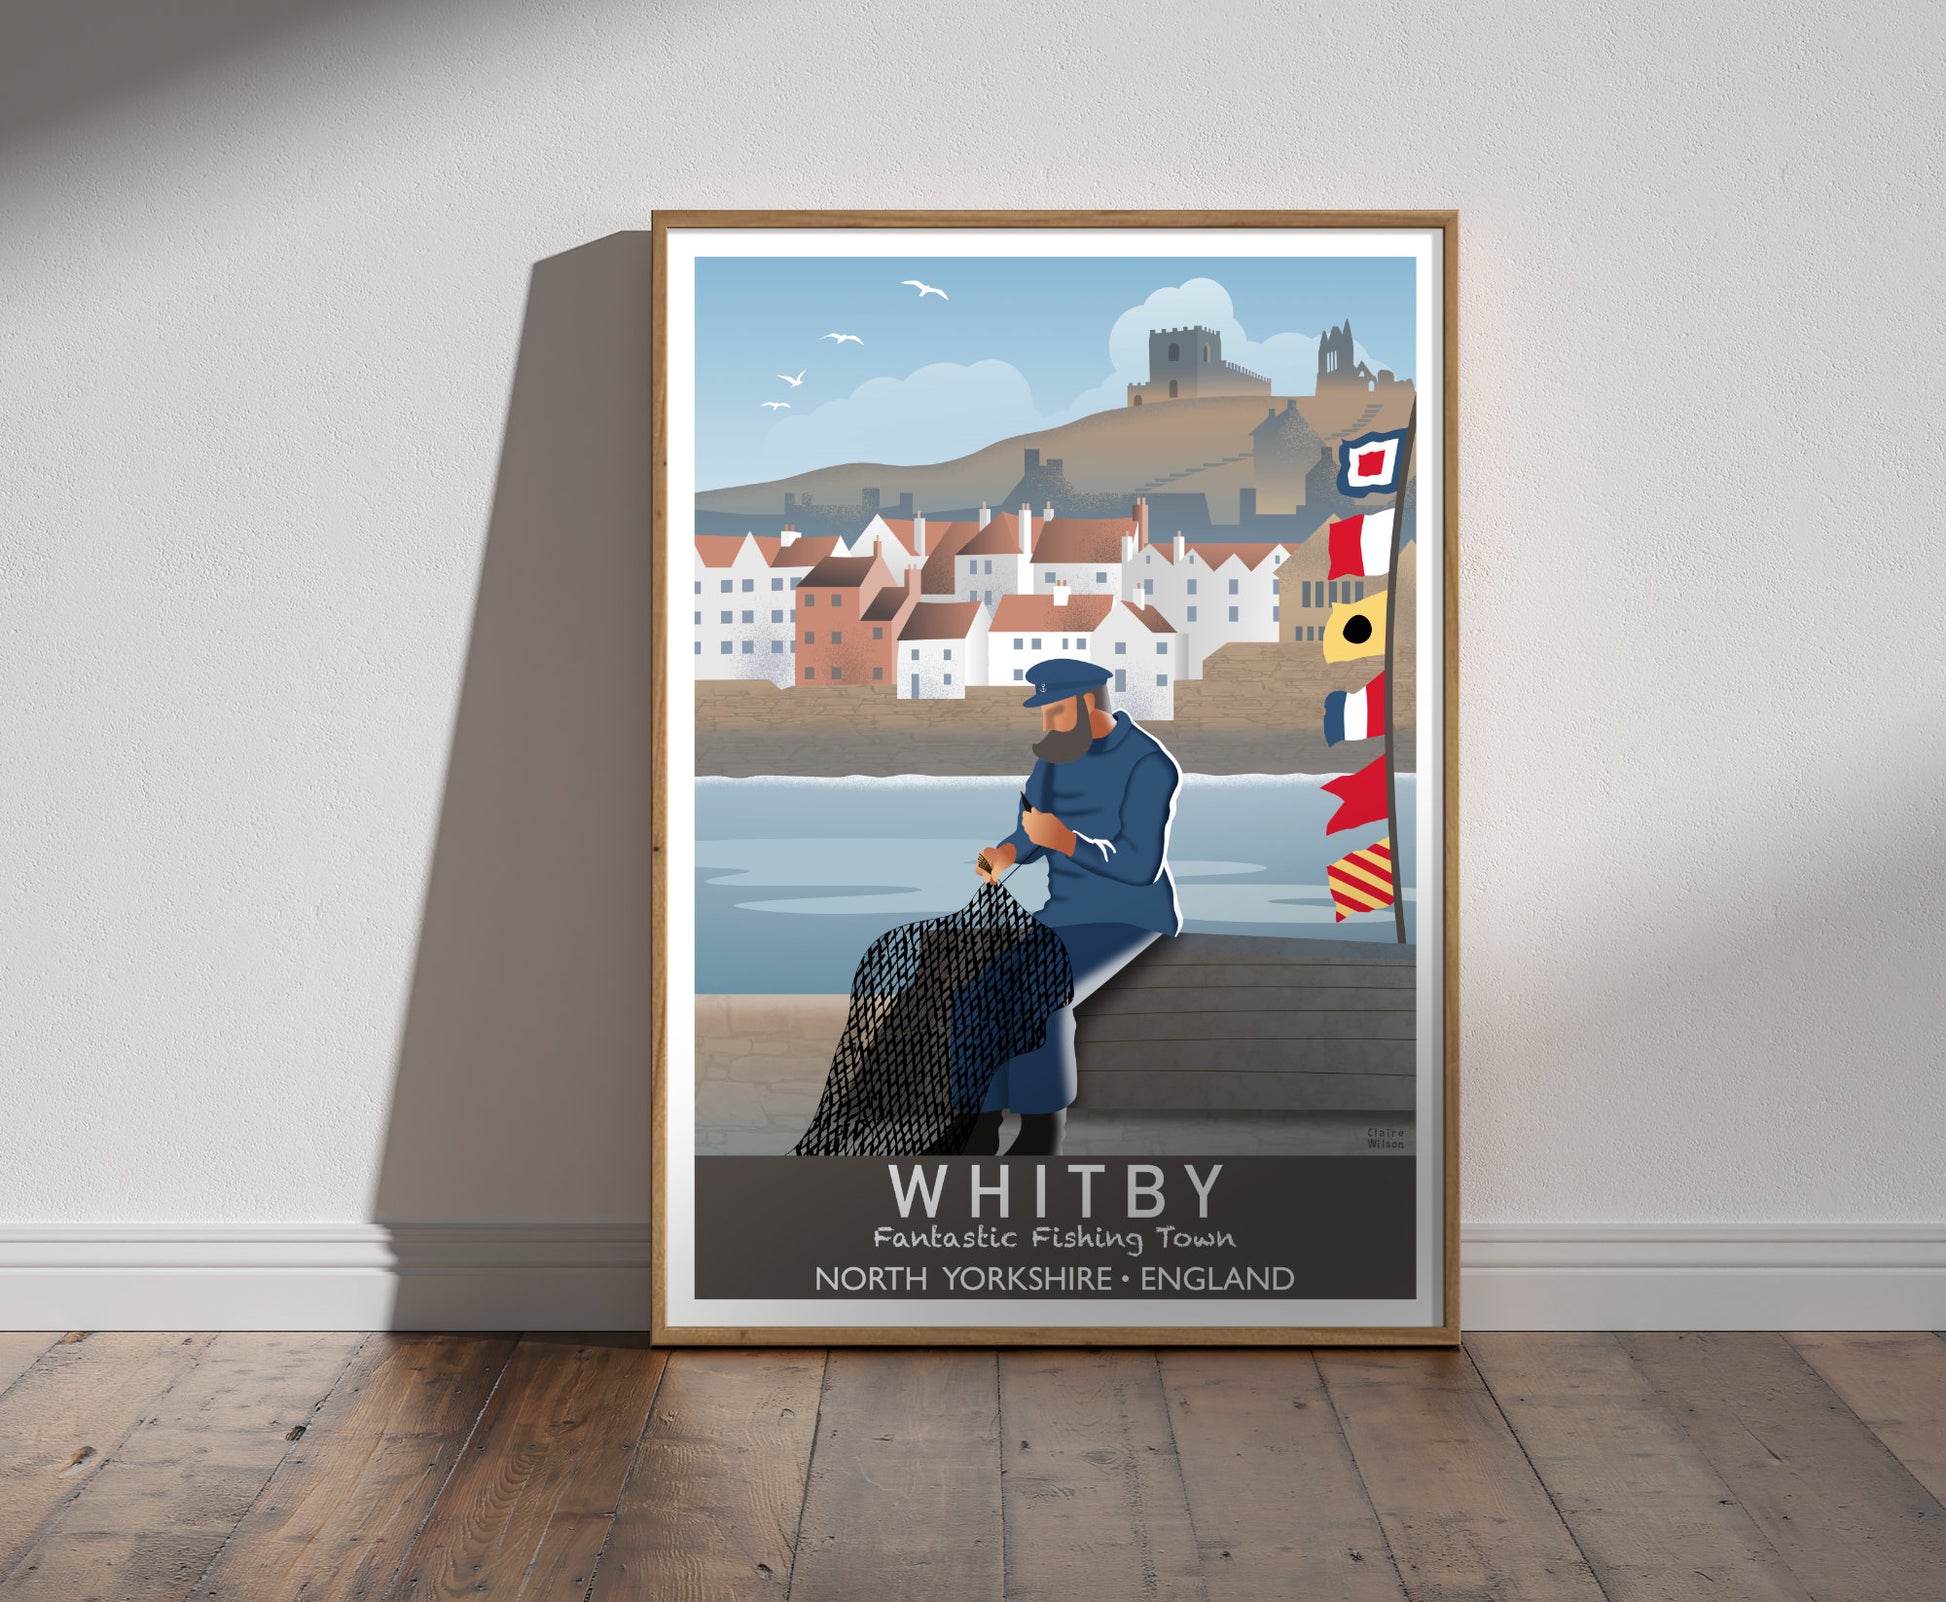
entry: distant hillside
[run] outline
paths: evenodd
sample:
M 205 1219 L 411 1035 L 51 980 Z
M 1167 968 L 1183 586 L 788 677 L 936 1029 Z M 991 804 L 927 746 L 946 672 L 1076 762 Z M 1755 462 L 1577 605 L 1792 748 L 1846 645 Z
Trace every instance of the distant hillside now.
M 761 483 L 708 491 L 696 496 L 697 511 L 745 514 L 780 514 L 787 493 L 825 505 L 858 505 L 868 487 L 879 491 L 888 510 L 906 493 L 921 510 L 936 512 L 977 506 L 983 498 L 999 508 L 1022 478 L 1024 452 L 1036 448 L 1044 461 L 1059 460 L 1067 482 L 1078 494 L 1202 494 L 1215 522 L 1235 522 L 1239 490 L 1253 485 L 1252 431 L 1272 409 L 1283 410 L 1285 398 L 1222 397 L 1179 400 L 1097 413 L 1051 429 L 1015 436 L 953 461 L 915 466 L 855 462 Z M 1353 389 L 1293 398 L 1298 412 L 1323 441 L 1334 442 L 1350 433 L 1404 426 L 1413 392 L 1401 384 L 1380 395 Z M 1291 511 L 1295 503 L 1289 487 L 1259 487 L 1260 511 Z

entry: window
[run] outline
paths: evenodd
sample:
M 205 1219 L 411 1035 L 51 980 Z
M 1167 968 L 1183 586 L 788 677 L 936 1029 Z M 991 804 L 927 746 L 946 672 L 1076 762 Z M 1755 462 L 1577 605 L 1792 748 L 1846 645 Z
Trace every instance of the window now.
M 770 583 L 770 587 L 773 592 L 781 591 L 784 587 L 784 580 L 780 577 L 772 577 Z
M 1040 637 L 1031 637 L 1031 648 L 1036 651 L 1042 650 L 1042 641 Z
M 1235 595 L 1239 593 L 1239 581 L 1235 578 L 1231 578 L 1228 582 L 1228 594 Z
M 839 666 L 833 666 L 830 670 L 830 676 L 833 681 L 842 679 L 842 668 Z
M 1194 595 L 1198 593 L 1198 581 L 1192 578 L 1187 581 L 1186 588 L 1186 594 Z
M 1020 681 L 1024 680 L 1024 670 L 1016 667 L 1013 671 L 1013 680 Z
M 727 579 L 720 581 L 720 593 L 730 593 L 733 589 L 733 582 Z
M 842 631 L 832 631 L 830 638 L 830 642 L 833 646 L 842 644 Z
M 1016 636 L 1013 640 L 1013 648 L 1018 651 L 1024 647 L 1024 639 Z
M 1156 644 L 1156 654 L 1166 656 L 1169 648 L 1167 641 L 1161 641 Z
M 1169 394 L 1170 398 L 1178 398 L 1179 392 L 1179 385 L 1176 379 L 1169 380 Z M 1176 348 L 1171 346 L 1172 351 Z
M 695 624 L 700 625 L 702 621 L 703 614 L 699 611 L 694 613 L 694 620 Z
M 1281 610 L 1281 606 L 1274 605 L 1272 609 L 1272 619 L 1273 623 L 1280 621 Z
M 987 605 L 992 605 L 994 600 L 994 592 L 989 590 L 984 593 L 984 600 Z
M 1044 573 L 1044 581 L 1051 585 L 1056 582 L 1056 574 L 1052 571 L 1048 571 Z
M 1272 584 L 1272 591 L 1273 595 L 1281 595 L 1281 578 L 1273 577 Z
M 801 598 L 801 604 L 806 607 L 815 605 L 815 594 L 806 593 Z
M 874 681 L 882 681 L 884 676 L 884 670 L 882 666 L 874 666 L 873 671 L 873 677 Z
M 1362 581 L 1356 583 L 1356 592 L 1353 598 L 1355 600 L 1362 600 L 1364 597 L 1365 587 Z
M 1186 612 L 1187 621 L 1193 623 L 1198 620 L 1198 608 L 1194 605 L 1187 607 Z
M 1239 608 L 1235 606 L 1228 607 L 1228 621 L 1234 623 L 1239 621 Z
M 702 642 L 697 640 L 694 644 L 694 654 L 698 655 L 702 654 Z
M 950 687 L 953 683 L 953 675 L 949 673 L 944 675 L 944 684 Z
M 770 616 L 770 620 L 773 624 L 785 622 L 784 613 L 781 609 L 772 609 Z
M 843 596 L 837 592 L 830 595 L 830 604 L 835 607 L 840 606 L 843 600 Z
M 920 650 L 915 647 L 910 650 L 910 659 L 915 662 L 919 660 L 920 656 Z
M 789 586 L 793 591 L 797 589 L 801 582 L 801 576 L 792 576 L 789 581 Z
M 1107 575 L 1106 571 L 1097 571 L 1094 576 L 1094 581 L 1099 584 L 1107 582 Z
M 720 654 L 732 654 L 733 648 L 733 642 L 726 640 L 721 642 L 720 647 Z
M 806 631 L 803 637 L 803 643 L 810 645 L 815 643 L 815 636 L 814 632 Z
M 945 660 L 949 661 L 953 659 L 953 650 L 948 646 L 944 651 L 943 655 Z
M 882 640 L 884 636 L 883 626 L 874 626 L 872 630 L 872 637 L 875 641 Z
M 725 624 L 730 624 L 733 620 L 733 612 L 725 610 L 720 613 L 720 623 Z
M 1155 680 L 1157 687 L 1166 687 L 1168 683 L 1168 677 L 1166 673 L 1158 673 Z
M 1152 596 L 1154 591 L 1154 579 L 1143 579 L 1143 594 L 1145 598 Z
M 699 596 L 702 592 L 702 584 L 700 580 L 695 581 L 694 591 Z
M 1207 343 L 1202 346 L 1202 360 L 1206 363 L 1210 361 L 1210 347 Z
M 1303 581 L 1301 589 L 1301 605 L 1308 608 L 1311 604 L 1311 581 Z
M 784 642 L 780 639 L 773 639 L 770 643 L 770 648 L 771 654 L 782 654 L 784 650 Z
M 803 678 L 808 681 L 814 679 L 814 670 L 811 666 L 806 666 L 803 671 Z
M 747 639 L 741 643 L 741 654 L 753 654 L 754 650 L 754 642 Z
M 747 609 L 742 611 L 741 620 L 744 624 L 752 624 L 754 621 L 754 611 Z
M 1335 581 L 1331 581 L 1328 586 L 1329 599 L 1331 603 L 1336 603 L 1339 598 L 1339 584 Z
M 1171 362 L 1175 362 L 1180 360 L 1180 348 L 1179 344 L 1171 343 L 1168 348 L 1168 355 L 1167 359 Z
M 991 559 L 986 559 L 983 570 L 985 574 L 991 574 L 993 570 Z
M 1065 650 L 1070 649 L 1070 642 L 1068 637 L 1062 637 L 1060 649 Z
M 754 579 L 746 578 L 741 581 L 741 590 L 746 593 L 754 590 Z
M 1120 641 L 1116 641 L 1114 647 L 1114 652 L 1118 655 L 1126 655 L 1126 642 Z
M 977 602 L 979 598 L 978 590 L 968 590 L 966 597 L 967 601 Z

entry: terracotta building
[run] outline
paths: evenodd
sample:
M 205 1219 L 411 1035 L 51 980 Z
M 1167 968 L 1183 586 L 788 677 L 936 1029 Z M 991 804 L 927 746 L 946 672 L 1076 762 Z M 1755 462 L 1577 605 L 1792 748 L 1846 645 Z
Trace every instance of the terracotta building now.
M 796 590 L 796 633 L 797 687 L 804 688 L 842 687 L 891 683 L 901 627 L 920 596 L 923 568 L 918 562 L 905 567 L 903 584 L 895 579 L 881 555 L 826 557 L 805 573 Z

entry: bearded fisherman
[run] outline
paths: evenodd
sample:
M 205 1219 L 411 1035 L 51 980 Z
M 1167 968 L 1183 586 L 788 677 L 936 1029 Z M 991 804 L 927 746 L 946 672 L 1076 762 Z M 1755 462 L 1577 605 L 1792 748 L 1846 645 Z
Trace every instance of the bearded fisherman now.
M 1181 772 L 1171 753 L 1123 712 L 1110 712 L 1106 668 L 1070 657 L 1037 663 L 1026 675 L 1035 692 L 1022 706 L 1040 709 L 1042 736 L 1033 746 L 1036 762 L 1025 788 L 1016 828 L 1003 842 L 982 852 L 974 871 L 991 884 L 1017 864 L 1046 860 L 1050 895 L 1038 916 L 1067 947 L 1075 980 L 1073 1002 L 1049 1018 L 1046 1043 L 1038 1050 L 1012 1058 L 996 1071 L 965 1153 L 996 1155 L 1004 1110 L 1020 1114 L 1021 1125 L 1007 1155 L 1055 1155 L 1061 1148 L 1067 1110 L 1077 1091 L 1074 1009 L 1159 936 L 1177 934 L 1182 921 L 1167 861 L 1168 839 Z

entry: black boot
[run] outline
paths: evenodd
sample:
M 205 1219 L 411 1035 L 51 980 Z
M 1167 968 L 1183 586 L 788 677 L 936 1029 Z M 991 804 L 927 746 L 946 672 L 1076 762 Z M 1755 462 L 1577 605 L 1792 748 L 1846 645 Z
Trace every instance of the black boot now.
M 928 1155 L 948 1155 L 991 1156 L 998 1155 L 1003 1113 L 995 1111 L 979 1113 L 965 1143 L 954 1152 L 936 1151 Z
M 1022 1114 L 1019 1129 L 1008 1151 L 1008 1156 L 1052 1156 L 1060 1153 L 1065 1127 L 1066 1112 L 1063 1108 L 1046 1114 Z

